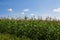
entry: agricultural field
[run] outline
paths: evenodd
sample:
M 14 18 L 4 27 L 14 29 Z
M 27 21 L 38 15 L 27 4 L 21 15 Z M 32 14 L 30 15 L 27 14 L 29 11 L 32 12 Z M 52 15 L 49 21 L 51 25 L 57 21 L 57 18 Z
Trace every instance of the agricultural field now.
M 21 19 L 17 20 L 13 19 L 5 19 L 7 18 L 3 19 L 5 18 L 1 19 L 0 20 L 0 40 L 60 40 L 60 21 L 58 20 L 59 21 L 53 20 L 54 21 L 48 20 L 36 19 L 38 20 L 34 19 L 35 20 L 31 19 L 27 20 L 26 16 L 25 19 Z
M 60 0 L 0 0 L 0 40 L 60 40 Z

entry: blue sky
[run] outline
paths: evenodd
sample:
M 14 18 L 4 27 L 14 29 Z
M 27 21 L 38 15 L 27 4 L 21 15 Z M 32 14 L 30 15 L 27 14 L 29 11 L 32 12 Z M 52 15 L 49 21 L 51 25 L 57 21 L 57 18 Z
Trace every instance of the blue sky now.
M 60 19 L 60 0 L 0 0 L 0 17 L 6 17 L 10 16 L 11 17 L 21 17 L 28 16 L 29 17 L 33 16 L 37 17 L 38 16 L 42 16 L 43 18 L 49 16 L 53 18 L 55 18 L 55 17 L 59 19 Z

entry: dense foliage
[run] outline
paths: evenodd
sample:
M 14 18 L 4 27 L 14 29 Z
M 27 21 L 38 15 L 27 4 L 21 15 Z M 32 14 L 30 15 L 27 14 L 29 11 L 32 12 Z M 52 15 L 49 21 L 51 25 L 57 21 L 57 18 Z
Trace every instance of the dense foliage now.
M 0 33 L 0 40 L 31 40 L 29 38 L 23 37 L 19 38 L 21 37 L 17 37 L 14 35 L 6 34 Z
M 8 19 L 0 19 L 0 33 L 9 33 L 10 35 L 14 35 L 18 37 L 26 37 L 31 39 L 32 40 L 60 40 L 60 21 L 54 21 L 40 20 L 35 20 L 29 19 L 31 20 L 24 19 L 26 20 L 21 19 L 23 20 L 19 20 L 11 19 L 12 20 Z

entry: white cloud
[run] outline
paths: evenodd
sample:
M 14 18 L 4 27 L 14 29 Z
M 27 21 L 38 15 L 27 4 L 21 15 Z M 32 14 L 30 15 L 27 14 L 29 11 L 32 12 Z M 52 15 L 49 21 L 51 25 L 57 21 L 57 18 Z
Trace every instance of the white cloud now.
M 14 10 L 11 8 L 9 8 L 8 11 L 11 12 Z
M 60 14 L 60 8 L 57 8 L 52 10 L 55 12 L 59 12 Z
M 29 11 L 29 9 L 25 9 L 20 13 L 23 15 Z
M 20 13 L 24 15 L 25 13 L 24 12 Z
M 29 9 L 25 9 L 22 11 L 27 12 L 29 11 Z

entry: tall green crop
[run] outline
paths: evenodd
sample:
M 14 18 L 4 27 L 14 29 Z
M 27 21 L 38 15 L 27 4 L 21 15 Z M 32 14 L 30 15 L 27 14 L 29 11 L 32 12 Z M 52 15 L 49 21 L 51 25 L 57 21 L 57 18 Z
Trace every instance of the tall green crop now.
M 60 21 L 54 21 L 40 20 L 35 20 L 37 19 L 33 20 L 27 20 L 27 19 L 26 17 L 24 21 L 24 19 L 20 20 L 10 19 L 12 20 L 8 19 L 0 19 L 0 33 L 8 33 L 14 35 L 18 37 L 18 36 L 21 37 L 25 37 L 29 38 L 33 40 L 60 40 Z

